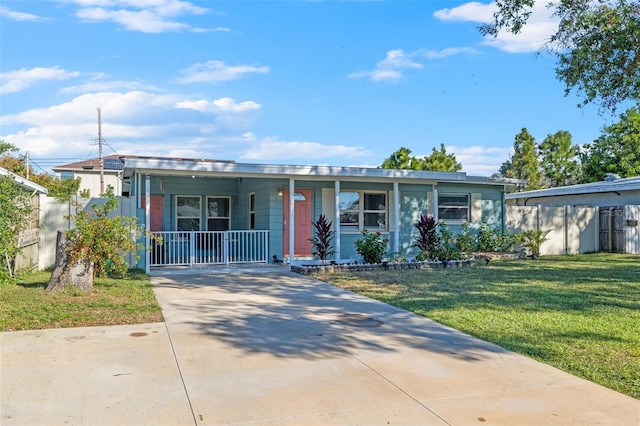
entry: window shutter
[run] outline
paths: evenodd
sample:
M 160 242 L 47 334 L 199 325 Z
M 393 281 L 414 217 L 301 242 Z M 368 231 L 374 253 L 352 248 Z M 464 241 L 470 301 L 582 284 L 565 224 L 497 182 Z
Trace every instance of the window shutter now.
M 470 218 L 472 223 L 482 223 L 482 193 L 471 193 L 471 206 Z
M 428 192 L 427 195 L 427 215 L 435 216 L 434 215 L 434 201 L 433 192 Z
M 390 231 L 395 231 L 395 205 L 394 192 L 390 190 L 387 194 L 387 229 Z M 400 192 L 398 190 L 398 203 L 401 203 Z
M 327 221 L 334 221 L 335 217 L 335 192 L 333 188 L 322 188 L 322 205 L 321 207 L 322 211 L 325 215 Z M 334 229 L 337 229 L 339 227 L 339 223 L 335 223 Z

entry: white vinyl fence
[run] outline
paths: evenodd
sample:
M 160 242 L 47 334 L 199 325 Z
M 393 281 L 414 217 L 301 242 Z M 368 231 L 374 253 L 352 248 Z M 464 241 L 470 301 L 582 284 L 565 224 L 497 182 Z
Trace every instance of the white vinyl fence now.
M 520 206 L 508 205 L 506 211 L 506 227 L 512 233 L 517 233 L 532 229 L 545 231 L 550 230 L 547 241 L 541 245 L 541 255 L 562 254 L 574 254 L 599 251 L 609 249 L 601 244 L 603 230 L 601 224 L 601 217 L 609 211 L 608 207 L 565 206 L 557 207 L 529 206 Z M 640 254 L 640 230 L 637 223 L 640 215 L 640 206 L 623 206 L 615 209 L 621 209 L 623 217 L 620 221 L 623 225 L 618 229 L 622 244 L 618 250 L 609 250 L 632 254 Z M 613 228 L 605 231 L 610 238 L 617 230 Z
M 74 226 L 69 216 L 73 215 L 80 211 L 87 209 L 91 209 L 91 204 L 101 204 L 105 203 L 107 199 L 103 198 L 81 198 L 77 197 L 70 201 L 66 202 L 58 202 L 55 198 L 40 195 L 40 221 L 41 229 L 39 234 L 40 238 L 39 247 L 39 256 L 38 269 L 45 269 L 54 265 L 55 260 L 56 240 L 58 231 L 64 231 L 72 229 Z M 135 216 L 134 204 L 134 200 L 130 198 L 117 197 L 118 201 L 118 208 L 114 213 L 115 215 L 130 216 Z M 131 265 L 133 260 L 132 255 L 128 260 Z

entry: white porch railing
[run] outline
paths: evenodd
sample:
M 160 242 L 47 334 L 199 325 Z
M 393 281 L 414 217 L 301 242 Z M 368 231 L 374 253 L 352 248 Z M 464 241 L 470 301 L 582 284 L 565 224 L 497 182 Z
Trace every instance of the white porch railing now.
M 268 249 L 268 230 L 240 230 L 238 231 L 173 231 L 153 232 L 156 236 L 162 238 L 162 244 L 152 241 L 152 249 L 150 255 L 150 266 L 217 264 L 244 263 L 267 263 Z

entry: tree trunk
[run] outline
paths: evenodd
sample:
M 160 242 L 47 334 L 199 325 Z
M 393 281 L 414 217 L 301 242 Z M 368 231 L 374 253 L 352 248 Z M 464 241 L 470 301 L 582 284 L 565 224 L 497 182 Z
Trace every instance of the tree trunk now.
M 71 265 L 71 256 L 67 249 L 68 242 L 64 231 L 58 231 L 56 245 L 56 254 L 54 268 L 53 272 L 46 288 L 47 292 L 59 291 L 71 286 L 75 287 L 86 293 L 91 292 L 94 278 L 93 264 L 87 260 L 80 260 Z

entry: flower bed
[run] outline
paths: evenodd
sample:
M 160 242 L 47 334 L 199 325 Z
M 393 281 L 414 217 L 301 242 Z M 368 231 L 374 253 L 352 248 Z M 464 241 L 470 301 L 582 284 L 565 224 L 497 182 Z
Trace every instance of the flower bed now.
M 425 261 L 403 262 L 384 262 L 375 264 L 353 263 L 338 264 L 318 265 L 291 265 L 291 270 L 302 275 L 307 275 L 316 273 L 331 272 L 365 271 L 374 270 L 426 269 L 460 268 L 469 267 L 474 267 L 476 264 L 476 258 L 471 259 L 448 261 Z

